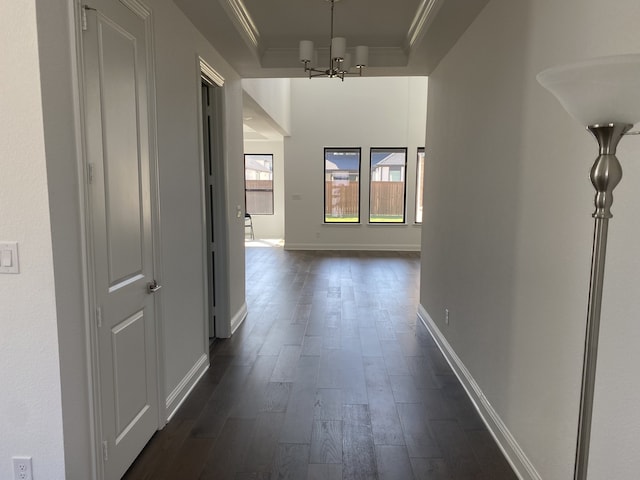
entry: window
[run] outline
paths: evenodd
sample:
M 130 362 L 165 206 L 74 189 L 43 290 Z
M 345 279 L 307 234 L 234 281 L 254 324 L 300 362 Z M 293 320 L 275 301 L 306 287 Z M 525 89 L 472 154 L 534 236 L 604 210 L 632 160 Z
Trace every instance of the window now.
M 370 223 L 405 223 L 406 170 L 407 148 L 372 148 L 370 155 L 371 174 L 370 179 Z
M 254 215 L 259 215 L 261 214 L 270 215 L 274 214 L 273 188 L 273 155 L 269 154 L 245 154 L 245 212 Z
M 423 191 L 424 173 L 424 169 L 425 149 L 421 147 L 417 149 L 416 191 L 416 223 L 422 223 L 423 209 Z
M 360 219 L 359 212 L 360 182 L 360 148 L 325 148 L 324 153 L 325 161 L 324 174 L 325 178 L 324 209 L 324 223 L 359 223 Z

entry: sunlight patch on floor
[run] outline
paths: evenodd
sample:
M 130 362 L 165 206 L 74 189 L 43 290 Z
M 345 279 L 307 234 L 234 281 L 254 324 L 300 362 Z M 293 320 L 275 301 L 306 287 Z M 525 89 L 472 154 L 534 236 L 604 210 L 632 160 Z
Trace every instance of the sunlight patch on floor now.
M 255 239 L 253 240 L 249 239 L 245 239 L 245 247 L 284 247 L 284 239 Z

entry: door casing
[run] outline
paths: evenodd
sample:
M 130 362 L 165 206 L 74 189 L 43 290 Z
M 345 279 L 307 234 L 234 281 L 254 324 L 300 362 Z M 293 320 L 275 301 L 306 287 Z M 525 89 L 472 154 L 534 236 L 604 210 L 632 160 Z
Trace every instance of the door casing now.
M 223 96 L 224 78 L 199 56 L 197 60 L 198 86 L 198 130 L 201 166 L 201 184 L 203 240 L 203 258 L 207 259 L 203 264 L 203 278 L 206 293 L 204 304 L 206 317 L 205 334 L 205 342 L 213 334 L 212 327 L 209 323 L 210 314 L 209 309 L 210 273 L 214 275 L 214 283 L 216 302 L 215 331 L 216 337 L 225 338 L 231 336 L 230 327 L 229 296 L 226 279 L 228 278 L 227 232 L 228 228 L 226 216 L 227 208 L 224 160 L 224 126 L 223 121 L 224 115 Z M 215 176 L 214 223 L 213 227 L 218 234 L 216 240 L 216 255 L 215 272 L 210 272 L 208 231 L 209 221 L 207 217 L 208 208 L 208 195 L 205 188 L 208 175 L 205 166 L 205 141 L 203 137 L 202 84 L 207 83 L 213 98 L 212 116 L 214 121 L 209 134 L 214 140 L 212 155 Z

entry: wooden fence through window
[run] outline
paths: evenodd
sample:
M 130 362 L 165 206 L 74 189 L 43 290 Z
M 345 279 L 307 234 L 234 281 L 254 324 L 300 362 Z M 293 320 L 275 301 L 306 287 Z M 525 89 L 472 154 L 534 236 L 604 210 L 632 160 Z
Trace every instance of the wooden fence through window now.
M 245 180 L 246 212 L 250 214 L 274 214 L 273 203 L 273 184 L 272 180 Z
M 402 217 L 404 213 L 404 182 L 377 181 L 371 182 L 370 203 L 370 216 L 387 216 Z
M 325 216 L 338 218 L 353 217 L 358 217 L 359 213 L 359 186 L 358 182 L 328 181 L 325 184 Z
M 357 182 L 333 182 L 327 181 L 325 185 L 325 216 L 338 218 L 351 217 L 358 217 L 359 205 L 359 188 Z M 404 216 L 404 182 L 379 182 L 373 181 L 371 185 L 371 196 L 370 215 L 375 216 Z

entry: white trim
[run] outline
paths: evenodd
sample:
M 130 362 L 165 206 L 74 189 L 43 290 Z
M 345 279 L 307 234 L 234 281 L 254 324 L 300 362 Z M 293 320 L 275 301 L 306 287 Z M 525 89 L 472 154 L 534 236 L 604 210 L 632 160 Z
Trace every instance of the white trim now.
M 260 34 L 255 24 L 242 0 L 221 0 L 220 2 L 230 15 L 230 17 L 237 29 L 248 46 L 252 47 L 256 55 L 260 48 Z
M 421 39 L 437 13 L 444 1 L 445 0 L 422 0 L 416 12 L 406 36 L 406 47 L 409 52 L 417 42 Z
M 244 302 L 240 309 L 236 313 L 231 319 L 231 334 L 232 336 L 246 318 L 248 314 L 247 304 Z
M 417 315 L 427 329 L 456 375 L 489 431 L 495 440 L 505 457 L 521 480 L 542 480 L 542 478 L 488 400 L 480 387 L 428 313 L 424 307 L 419 305 Z
M 260 56 L 263 49 L 260 43 L 260 33 L 247 8 L 241 0 L 217 0 L 222 6 L 242 40 L 247 46 L 255 59 L 261 62 Z
M 285 238 L 284 250 L 305 250 L 332 251 L 336 250 L 351 251 L 392 251 L 415 252 L 419 252 L 421 248 L 420 244 L 415 245 L 397 244 L 373 244 L 369 243 L 363 244 L 336 244 L 320 243 L 316 244 L 310 243 L 294 243 L 286 242 Z
M 200 75 L 204 74 L 206 76 L 217 85 L 220 87 L 224 87 L 224 77 L 220 74 L 205 61 L 202 57 L 198 57 L 200 71 Z
M 87 342 L 87 360 L 88 398 L 90 409 L 92 460 L 93 479 L 102 480 L 104 476 L 102 449 L 102 414 L 100 379 L 100 366 L 98 350 L 98 335 L 97 326 L 94 320 L 96 311 L 94 253 L 92 238 L 93 229 L 91 213 L 91 203 L 88 182 L 88 171 L 86 147 L 86 121 L 84 48 L 82 24 L 83 12 L 83 0 L 74 0 L 74 12 L 73 27 L 75 31 L 75 40 L 77 84 L 77 107 L 79 131 L 78 142 L 79 151 L 78 160 L 78 187 L 80 206 L 81 241 L 83 246 L 84 293 L 86 313 L 85 318 L 85 327 Z
M 204 353 L 197 361 L 169 395 L 166 400 L 166 410 L 168 413 L 167 422 L 170 420 L 190 394 L 209 367 L 209 359 L 208 354 Z
M 226 188 L 227 182 L 223 182 L 224 174 L 226 167 L 224 159 L 226 152 L 224 114 L 225 90 L 223 86 L 224 78 L 219 74 L 200 56 L 196 56 L 197 75 L 198 115 L 198 124 L 202 126 L 203 118 L 201 88 L 203 81 L 212 86 L 211 90 L 215 99 L 214 112 L 218 117 L 212 129 L 220 136 L 216 143 L 216 174 L 217 180 L 215 206 L 215 230 L 227 236 L 228 226 L 225 222 L 226 202 Z M 218 281 L 214 281 L 214 285 L 216 298 L 221 300 L 216 305 L 214 322 L 215 336 L 222 338 L 230 336 L 231 325 L 228 321 L 229 307 L 227 247 L 228 243 L 226 238 L 217 238 L 216 261 L 216 267 L 213 275 Z M 198 145 L 200 156 L 200 176 L 202 208 L 202 223 L 203 259 L 209 258 L 208 236 L 207 227 L 209 220 L 207 216 L 207 195 L 205 181 L 207 175 L 204 160 L 204 147 L 203 130 L 201 126 L 198 130 Z M 204 298 L 204 351 L 208 352 L 210 331 L 209 293 Z M 209 265 L 207 260 L 202 263 L 203 269 L 203 283 L 206 292 L 209 292 Z
M 200 163 L 199 171 L 200 175 L 201 217 L 202 233 L 201 237 L 202 245 L 202 267 L 203 289 L 205 293 L 203 299 L 203 353 L 208 351 L 210 331 L 209 322 L 210 315 L 209 308 L 209 297 L 208 258 L 209 254 L 208 249 L 208 240 L 206 210 L 206 194 L 205 181 L 206 175 L 204 161 L 203 117 L 202 104 L 202 91 L 203 67 L 208 66 L 201 57 L 197 56 L 196 86 L 197 98 L 197 125 L 198 147 Z
M 142 19 L 145 20 L 151 15 L 151 11 L 149 7 L 148 7 L 138 0 L 119 0 L 122 4 L 131 10 Z
M 149 166 L 151 213 L 151 231 L 153 266 L 153 277 L 161 286 L 164 278 L 163 270 L 162 251 L 160 185 L 158 150 L 157 123 L 156 75 L 155 66 L 155 35 L 151 9 L 143 5 L 137 0 L 120 0 L 123 2 L 134 2 L 137 7 L 136 13 L 144 15 L 146 36 L 147 88 L 147 98 L 149 145 Z M 167 420 L 167 412 L 164 404 L 161 400 L 166 393 L 165 374 L 166 369 L 164 345 L 164 295 L 154 295 L 154 307 L 156 330 L 156 359 L 158 411 L 158 425 L 161 429 Z M 133 3 L 129 7 L 133 9 Z
M 91 233 L 90 204 L 86 181 L 88 173 L 86 169 L 85 125 L 84 78 L 84 69 L 82 35 L 82 0 L 74 0 L 70 13 L 72 50 L 71 58 L 74 82 L 73 94 L 75 117 L 77 173 L 78 183 L 77 190 L 78 194 L 82 273 L 83 279 L 83 306 L 85 322 L 84 326 L 85 334 L 87 397 L 89 409 L 89 423 L 91 450 L 91 466 L 92 480 L 98 480 L 102 478 L 101 458 L 101 435 L 102 427 L 100 417 L 101 408 L 97 383 L 99 376 L 97 348 L 97 342 L 93 312 L 95 312 L 93 254 L 92 244 L 89 240 Z

